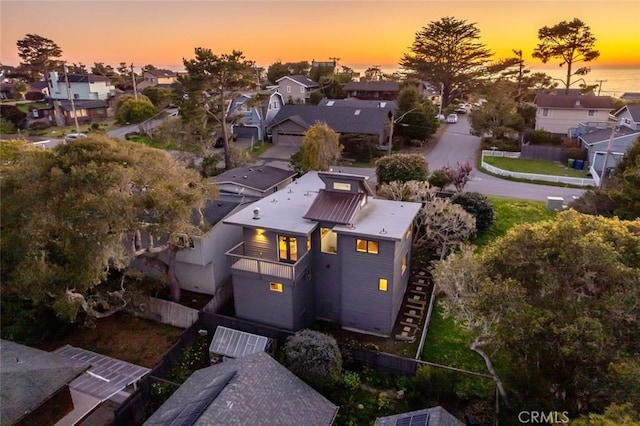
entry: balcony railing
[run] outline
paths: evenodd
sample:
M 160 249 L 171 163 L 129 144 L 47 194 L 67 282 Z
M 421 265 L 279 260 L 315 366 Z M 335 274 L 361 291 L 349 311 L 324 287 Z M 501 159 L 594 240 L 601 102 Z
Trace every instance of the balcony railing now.
M 232 270 L 255 273 L 261 276 L 275 277 L 290 280 L 297 280 L 302 274 L 306 268 L 309 262 L 308 252 L 302 256 L 293 264 L 284 263 L 276 261 L 261 259 L 254 257 L 244 255 L 244 243 L 240 243 L 226 253 L 229 264 Z

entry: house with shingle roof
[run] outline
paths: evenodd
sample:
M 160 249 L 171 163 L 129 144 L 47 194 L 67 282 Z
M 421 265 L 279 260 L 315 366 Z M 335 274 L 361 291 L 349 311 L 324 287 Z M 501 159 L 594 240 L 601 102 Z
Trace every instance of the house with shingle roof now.
M 456 418 L 441 406 L 437 406 L 431 408 L 381 417 L 376 419 L 374 426 L 458 426 L 462 426 L 465 424 Z
M 0 375 L 0 403 L 1 424 L 8 425 L 19 423 L 37 425 L 54 424 L 74 410 L 74 404 L 69 385 L 78 377 L 90 368 L 90 364 L 72 359 L 59 354 L 47 352 L 6 340 L 0 340 L 0 358 L 1 362 Z
M 67 86 L 67 80 L 73 100 L 100 100 L 105 101 L 115 95 L 115 87 L 107 77 L 101 75 L 89 74 L 59 74 L 54 71 L 49 74 L 48 88 L 44 81 L 46 94 L 52 99 L 57 100 L 67 100 L 70 98 Z
M 243 138 L 254 138 L 255 141 L 262 140 L 266 140 L 266 129 L 281 108 L 285 103 L 281 93 L 274 91 L 263 91 L 259 92 L 247 92 L 240 94 L 231 100 L 228 106 L 227 112 L 227 116 L 233 119 L 234 123 L 231 127 L 231 131 L 235 136 Z
M 270 356 L 263 351 L 252 355 L 228 360 L 194 372 L 144 424 L 146 426 L 160 426 L 176 424 L 231 426 L 242 425 L 288 425 L 305 424 L 321 426 L 329 426 L 333 424 L 339 408 L 317 392 Z
M 243 197 L 256 199 L 265 197 L 284 188 L 290 184 L 295 176 L 297 172 L 267 165 L 252 166 L 240 167 L 231 169 L 219 174 L 212 178 L 216 183 L 221 194 L 231 194 Z
M 366 100 L 396 100 L 400 91 L 400 83 L 396 81 L 363 81 L 357 82 L 353 81 L 345 84 L 343 89 L 347 94 L 348 96 Z
M 279 78 L 276 82 L 277 86 L 276 90 L 281 94 L 285 102 L 289 104 L 293 103 L 295 104 L 306 103 L 309 98 L 311 93 L 319 89 L 320 84 L 303 75 L 289 75 Z
M 317 319 L 335 322 L 346 329 L 382 336 L 391 335 L 407 287 L 412 236 L 412 223 L 422 204 L 376 199 L 364 176 L 332 172 L 308 172 L 287 187 L 254 203 L 249 207 L 226 218 L 224 222 L 242 229 L 243 241 L 226 254 L 230 264 L 236 317 L 293 331 L 308 327 Z
M 535 130 L 544 130 L 552 134 L 574 136 L 580 122 L 598 122 L 607 121 L 610 113 L 614 106 L 612 98 L 608 96 L 602 96 L 575 94 L 550 94 L 540 93 L 535 96 L 534 103 L 537 108 Z
M 324 104 L 319 106 L 307 105 L 285 105 L 275 117 L 269 128 L 273 143 L 300 147 L 305 133 L 311 126 L 319 122 L 323 122 L 336 132 L 342 134 L 359 134 L 372 135 L 376 137 L 380 146 L 385 146 L 388 141 L 390 125 L 390 110 L 387 106 L 383 108 L 354 106 L 345 104 L 345 106 L 330 106 Z
M 176 72 L 164 69 L 153 69 L 149 70 L 143 70 L 142 80 L 136 84 L 136 89 L 141 90 L 147 87 L 158 86 L 170 88 L 173 83 L 177 82 L 178 75 Z
M 580 123 L 576 133 L 581 147 L 587 151 L 589 162 L 590 172 L 598 184 L 604 170 L 614 168 L 621 158 L 640 136 L 640 104 L 631 104 L 624 106 L 614 113 L 615 122 L 595 123 Z M 610 154 L 605 167 L 606 150 L 610 150 Z

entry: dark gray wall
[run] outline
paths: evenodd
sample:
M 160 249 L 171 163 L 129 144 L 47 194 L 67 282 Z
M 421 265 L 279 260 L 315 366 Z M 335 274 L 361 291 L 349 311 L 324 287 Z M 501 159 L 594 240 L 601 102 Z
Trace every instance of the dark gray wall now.
M 412 237 L 412 234 L 407 237 L 405 233 L 404 240 L 395 242 L 394 274 L 393 287 L 391 319 L 392 319 L 392 323 L 395 323 L 404 298 L 411 269 L 411 258 L 410 253 Z M 407 255 L 407 268 L 402 275 L 402 260 L 405 254 Z
M 312 238 L 312 274 L 315 290 L 315 305 L 317 317 L 327 320 L 339 322 L 340 318 L 340 295 L 341 291 L 340 274 L 340 255 L 341 247 L 337 246 L 338 254 L 321 253 L 320 226 L 314 232 Z
M 291 330 L 295 329 L 293 302 L 294 298 L 294 289 L 290 281 L 280 280 L 283 285 L 283 292 L 277 292 L 269 290 L 269 281 L 263 281 L 257 278 L 252 278 L 244 274 L 238 275 L 233 271 L 233 280 L 234 304 L 237 317 L 254 321 L 264 324 Z
M 391 334 L 394 324 L 390 312 L 392 308 L 394 273 L 395 245 L 393 241 L 377 240 L 379 244 L 379 254 L 360 253 L 356 251 L 356 236 L 338 235 L 339 255 L 341 262 L 342 287 L 341 304 L 341 321 L 342 326 L 380 334 Z M 388 291 L 379 291 L 378 286 L 380 278 L 386 278 L 388 282 Z
M 325 186 L 327 190 L 333 190 L 333 184 L 337 182 L 338 183 L 347 183 L 351 185 L 350 191 L 340 190 L 334 190 L 340 192 L 348 192 L 355 193 L 360 192 L 361 188 L 361 181 L 356 179 L 350 179 L 346 176 L 342 177 L 338 176 L 333 177 L 331 176 L 324 176 L 323 178 L 326 182 L 326 186 Z
M 244 228 L 243 233 L 245 256 L 248 256 L 262 259 L 276 261 L 278 260 L 277 243 L 277 238 L 276 234 L 270 231 L 265 231 L 263 236 L 258 236 L 256 230 L 257 229 L 250 228 Z

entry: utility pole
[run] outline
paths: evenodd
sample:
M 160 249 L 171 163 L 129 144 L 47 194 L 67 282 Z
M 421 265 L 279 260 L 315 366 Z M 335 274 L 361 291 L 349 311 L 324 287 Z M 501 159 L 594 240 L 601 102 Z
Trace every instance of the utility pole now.
M 608 143 L 604 161 L 601 178 L 597 189 L 602 189 L 605 178 L 608 174 L 608 169 L 607 164 L 611 155 L 612 145 L 613 140 L 618 126 L 613 126 Z
M 132 81 L 133 83 L 134 97 L 136 101 L 138 100 L 138 96 L 137 92 L 135 76 L 134 67 L 133 63 L 130 65 L 131 69 Z
M 390 122 L 390 126 L 389 137 L 387 147 L 387 155 L 390 156 L 392 155 L 392 144 L 393 130 L 395 121 L 394 120 L 394 116 L 392 111 L 388 111 L 388 115 Z
M 65 77 L 66 86 L 67 88 L 68 98 L 70 101 L 74 118 L 76 130 L 77 133 L 80 133 L 80 130 L 77 116 L 73 93 L 72 95 L 70 84 L 68 78 L 68 73 L 67 69 L 66 64 L 63 66 Z
M 598 93 L 597 96 L 600 96 L 602 85 L 602 83 L 607 82 L 607 80 L 596 80 L 597 83 L 599 83 Z

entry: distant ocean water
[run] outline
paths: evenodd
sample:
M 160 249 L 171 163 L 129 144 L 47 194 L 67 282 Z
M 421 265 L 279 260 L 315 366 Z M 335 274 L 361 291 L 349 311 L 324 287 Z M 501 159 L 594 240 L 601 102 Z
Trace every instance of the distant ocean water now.
M 594 68 L 585 76 L 576 76 L 572 77 L 572 82 L 582 77 L 588 85 L 599 84 L 599 80 L 603 80 L 601 86 L 600 95 L 606 95 L 614 97 L 619 97 L 626 92 L 640 92 L 640 68 Z M 531 67 L 531 72 L 543 72 L 554 78 L 565 80 L 566 76 L 566 68 L 539 68 Z M 573 88 L 578 88 L 580 83 L 570 85 Z M 597 95 L 598 90 L 596 87 L 595 91 Z

